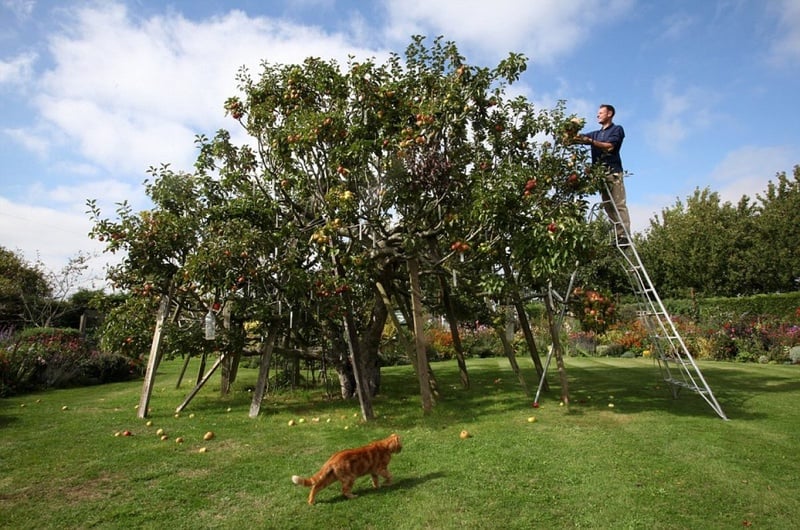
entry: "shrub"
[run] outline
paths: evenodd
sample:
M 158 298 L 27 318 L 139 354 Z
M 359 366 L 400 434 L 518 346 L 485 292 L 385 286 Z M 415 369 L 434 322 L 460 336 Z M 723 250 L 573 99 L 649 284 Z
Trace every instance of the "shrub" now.
M 637 354 L 641 354 L 648 347 L 649 341 L 649 335 L 645 327 L 639 319 L 626 322 L 619 322 L 613 326 L 605 334 L 600 337 L 600 344 L 606 346 L 613 346 L 612 350 L 604 350 L 605 355 L 614 356 L 619 356 L 626 351 L 630 350 Z
M 141 375 L 141 363 L 119 355 L 104 354 L 92 349 L 76 330 L 51 328 L 30 328 L 11 336 L 7 336 L 0 341 L 0 394 L 7 395 L 17 394 L 36 390 L 124 380 Z
M 788 356 L 791 363 L 796 364 L 800 364 L 800 346 L 795 346 L 791 348 L 790 347 Z
M 433 356 L 439 360 L 452 359 L 455 355 L 455 350 L 453 344 L 452 334 L 449 327 L 443 327 L 435 326 L 425 331 L 426 341 L 429 357 Z
M 466 355 L 484 358 L 494 356 L 503 356 L 503 348 L 498 337 L 493 329 L 484 325 L 479 325 L 473 328 L 464 328 L 461 333 L 462 344 Z
M 570 308 L 573 314 L 580 321 L 581 327 L 584 331 L 589 331 L 602 333 L 611 324 L 616 321 L 616 308 L 610 295 L 604 294 L 597 290 L 578 287 L 573 290 L 573 296 L 570 303 Z

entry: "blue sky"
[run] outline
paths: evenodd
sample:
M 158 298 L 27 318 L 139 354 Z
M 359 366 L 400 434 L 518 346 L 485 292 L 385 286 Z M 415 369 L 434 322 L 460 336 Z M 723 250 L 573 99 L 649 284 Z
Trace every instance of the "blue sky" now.
M 457 44 L 470 63 L 491 67 L 513 50 L 529 57 L 529 68 L 515 89 L 544 108 L 566 99 L 568 111 L 584 116 L 592 126 L 599 103 L 616 105 L 616 122 L 626 127 L 626 138 L 622 153 L 634 232 L 644 230 L 659 212 L 706 186 L 731 202 L 763 192 L 776 173 L 800 163 L 800 0 L 610 0 L 602 4 L 569 0 L 377 0 L 370 2 L 328 0 L 216 1 L 72 1 L 0 0 L 0 244 L 57 270 L 79 251 L 94 253 L 102 247 L 87 237 L 86 198 L 96 198 L 110 216 L 116 203 L 126 199 L 136 208 L 148 208 L 142 185 L 148 167 L 166 163 L 189 170 L 195 156 L 193 136 L 231 127 L 221 104 L 236 92 L 235 71 L 244 64 L 255 68 L 261 59 L 276 63 L 298 62 L 310 55 L 333 58 L 344 64 L 348 56 L 384 58 L 388 52 L 403 52 L 412 34 L 441 35 Z M 93 275 L 101 278 L 104 255 L 93 261 Z

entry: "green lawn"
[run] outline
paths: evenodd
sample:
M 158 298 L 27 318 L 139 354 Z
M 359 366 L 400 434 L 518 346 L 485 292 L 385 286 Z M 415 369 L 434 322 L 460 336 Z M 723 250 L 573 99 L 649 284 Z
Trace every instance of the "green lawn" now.
M 701 363 L 705 376 L 730 420 L 722 421 L 700 397 L 687 391 L 674 401 L 651 360 L 601 358 L 567 358 L 573 402 L 569 407 L 559 406 L 557 388 L 545 395 L 535 410 L 504 359 L 469 360 L 472 390 L 461 390 L 454 362 L 434 364 L 442 393 L 433 413 L 423 417 L 411 367 L 390 367 L 383 370 L 383 392 L 374 403 L 378 419 L 365 425 L 359 421 L 357 401 L 326 400 L 323 390 L 269 395 L 257 420 L 247 418 L 255 370 L 242 369 L 233 395 L 220 399 L 216 377 L 176 419 L 174 410 L 191 388 L 174 389 L 180 362 L 163 362 L 151 402 L 151 427 L 135 417 L 142 382 L 46 392 L 0 400 L 0 528 L 373 528 L 378 529 L 527 528 L 792 528 L 800 521 L 800 459 L 798 455 L 800 427 L 800 366 Z M 405 447 L 391 462 L 396 484 L 374 491 L 366 477 L 356 483 L 357 500 L 344 500 L 337 484 L 319 493 L 315 507 L 306 505 L 308 490 L 291 484 L 291 474 L 311 475 L 336 450 L 360 445 L 393 432 L 401 434 Z M 522 361 L 530 388 L 535 389 L 536 381 L 530 360 Z M 163 427 L 171 438 L 162 442 L 155 433 Z M 458 434 L 466 428 L 473 436 L 462 441 Z M 202 441 L 207 430 L 217 434 L 212 441 Z M 134 436 L 114 436 L 127 428 Z

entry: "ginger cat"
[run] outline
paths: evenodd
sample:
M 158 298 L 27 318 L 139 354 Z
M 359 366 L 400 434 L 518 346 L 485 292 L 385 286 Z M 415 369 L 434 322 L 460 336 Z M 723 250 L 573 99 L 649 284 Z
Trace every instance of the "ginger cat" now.
M 354 481 L 361 476 L 370 474 L 374 488 L 379 487 L 379 475 L 385 478 L 385 484 L 391 484 L 392 477 L 387 468 L 392 454 L 400 452 L 402 448 L 401 440 L 397 434 L 392 434 L 387 438 L 375 441 L 363 447 L 339 451 L 330 457 L 316 474 L 308 479 L 296 475 L 292 476 L 293 484 L 312 487 L 308 498 L 308 504 L 314 504 L 315 494 L 337 480 L 341 482 L 343 495 L 348 499 L 356 497 L 351 491 Z

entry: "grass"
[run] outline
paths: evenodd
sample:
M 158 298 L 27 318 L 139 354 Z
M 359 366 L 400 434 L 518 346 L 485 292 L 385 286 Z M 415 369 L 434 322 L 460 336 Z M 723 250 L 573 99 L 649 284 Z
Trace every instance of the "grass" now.
M 255 383 L 256 370 L 242 369 L 233 394 L 222 399 L 211 382 L 176 419 L 174 410 L 191 388 L 174 389 L 180 362 L 165 362 L 160 369 L 151 403 L 150 426 L 135 417 L 142 382 L 54 391 L 0 400 L 0 528 L 400 528 L 615 528 L 791 528 L 800 520 L 800 463 L 797 457 L 797 434 L 800 430 L 798 366 L 703 363 L 701 368 L 730 420 L 721 421 L 699 396 L 686 392 L 675 401 L 660 383 L 654 362 L 640 359 L 570 358 L 568 362 L 573 405 L 559 406 L 557 388 L 546 394 L 535 410 L 504 359 L 474 359 L 469 362 L 472 390 L 461 390 L 455 363 L 434 364 L 442 394 L 433 413 L 423 417 L 411 367 L 391 367 L 383 369 L 383 391 L 374 404 L 378 419 L 365 425 L 358 420 L 358 403 L 326 399 L 322 390 L 269 395 L 257 420 L 248 418 L 249 387 Z M 357 500 L 344 500 L 337 484 L 320 492 L 315 507 L 306 505 L 308 490 L 291 484 L 291 474 L 312 475 L 332 452 L 399 432 L 405 447 L 391 462 L 396 484 L 373 490 L 366 476 L 356 483 Z M 530 387 L 535 388 L 535 374 L 529 361 L 524 368 Z M 162 442 L 154 431 L 165 428 L 171 439 Z M 473 436 L 463 441 L 458 434 L 466 428 Z M 126 428 L 134 433 L 129 437 L 113 436 Z M 212 441 L 202 441 L 208 430 L 217 434 Z

